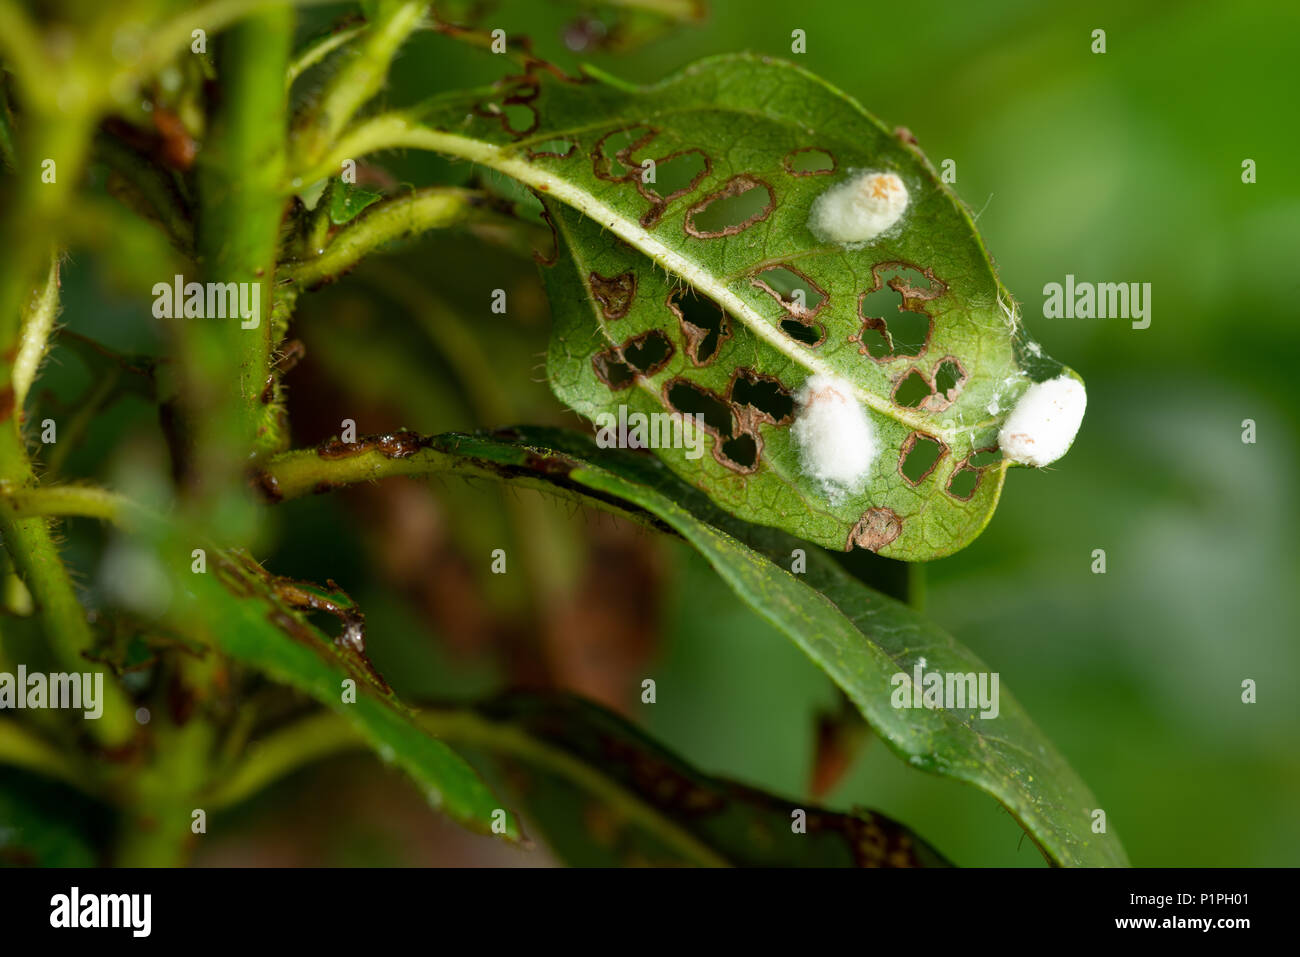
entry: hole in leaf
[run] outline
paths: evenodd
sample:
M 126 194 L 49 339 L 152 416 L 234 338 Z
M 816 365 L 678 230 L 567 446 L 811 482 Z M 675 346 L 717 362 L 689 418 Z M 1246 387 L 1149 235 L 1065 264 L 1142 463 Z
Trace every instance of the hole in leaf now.
M 527 154 L 530 159 L 544 158 L 569 158 L 577 148 L 576 142 L 564 139 L 549 139 L 527 149 Z
M 977 468 L 981 468 L 996 464 L 1002 461 L 1003 456 L 1001 451 L 998 446 L 974 451 L 968 458 L 967 462 L 972 467 Z
M 689 359 L 695 366 L 704 366 L 715 358 L 723 342 L 732 335 L 729 319 L 723 309 L 711 299 L 699 293 L 691 287 L 681 287 L 670 292 L 667 302 L 669 307 L 678 317 L 686 345 L 686 351 Z
M 859 334 L 848 337 L 849 341 L 855 341 L 860 343 L 859 353 L 868 354 L 874 359 L 881 360 L 892 358 L 891 344 L 883 327 L 883 322 L 876 320 L 866 320 Z
M 612 346 L 595 354 L 592 359 L 594 369 L 596 374 L 610 389 L 617 391 L 628 387 L 634 382 L 636 374 L 618 354 L 616 347 Z
M 949 357 L 941 361 L 935 373 L 935 391 L 940 394 L 950 399 L 955 398 L 955 390 L 964 383 L 966 376 L 960 364 L 956 359 Z
M 860 299 L 859 312 L 864 323 L 874 319 L 883 322 L 885 326 L 885 338 L 890 356 L 904 356 L 913 357 L 920 354 L 924 347 L 929 334 L 930 320 L 928 315 L 906 310 L 903 305 L 905 299 L 900 292 L 887 286 L 879 290 L 863 294 Z M 882 358 L 874 353 L 868 345 L 868 350 L 876 358 Z
M 667 401 L 674 411 L 685 414 L 692 415 L 699 413 L 703 415 L 705 428 L 721 437 L 728 438 L 732 436 L 732 414 L 730 405 L 709 390 L 682 379 L 677 379 L 667 384 L 664 394 Z
M 746 369 L 738 369 L 732 383 L 730 394 L 732 402 L 739 406 L 747 406 L 774 424 L 786 424 L 793 418 L 794 408 L 793 396 L 777 379 L 752 372 Z
M 931 388 L 925 376 L 916 369 L 912 369 L 900 380 L 893 397 L 895 404 L 905 408 L 915 408 L 920 406 L 923 401 L 931 395 Z
M 885 262 L 872 267 L 874 286 L 860 295 L 858 306 L 862 327 L 861 332 L 848 340 L 860 342 L 860 352 L 880 361 L 901 357 L 913 357 L 922 353 L 928 345 L 931 329 L 931 318 L 924 305 L 926 301 L 942 295 L 948 287 L 930 272 L 903 262 Z
M 789 336 L 802 344 L 812 347 L 819 345 L 825 340 L 825 329 L 820 323 L 805 323 L 795 318 L 781 320 L 781 328 Z
M 672 357 L 674 348 L 668 336 L 660 330 L 652 330 L 627 340 L 621 347 L 621 353 L 627 365 L 641 375 L 650 376 L 659 371 Z
M 918 433 L 912 433 L 905 442 L 902 449 L 899 469 L 904 478 L 915 487 L 930 474 L 947 451 L 946 445 L 934 437 Z
M 593 170 L 597 177 L 608 180 L 621 181 L 640 175 L 640 167 L 631 164 L 630 152 L 648 143 L 657 134 L 656 130 L 644 125 L 637 125 L 612 131 L 604 136 L 592 150 Z
M 616 391 L 629 387 L 638 375 L 651 376 L 661 370 L 670 359 L 674 351 L 672 343 L 666 334 L 659 330 L 652 330 L 630 339 L 618 346 L 611 346 L 594 355 L 592 361 L 596 374 L 607 386 Z
M 644 184 L 648 192 L 665 201 L 679 196 L 695 188 L 707 173 L 710 167 L 709 159 L 701 150 L 692 149 L 665 157 L 656 162 L 654 182 Z
M 960 500 L 969 500 L 974 494 L 980 482 L 982 472 L 963 464 L 956 470 L 950 478 L 947 487 L 948 494 Z
M 766 218 L 775 206 L 774 194 L 767 184 L 747 175 L 739 175 L 727 182 L 722 189 L 690 209 L 686 217 L 685 231 L 698 238 L 716 238 L 735 234 Z
M 516 135 L 526 134 L 535 130 L 538 124 L 538 116 L 536 111 L 529 103 L 517 103 L 507 102 L 503 107 L 502 113 L 503 117 L 502 122 L 506 132 Z
M 800 176 L 825 175 L 833 172 L 836 167 L 835 159 L 829 152 L 815 147 L 807 147 L 792 151 L 784 157 L 783 164 L 789 173 Z
M 753 435 L 743 432 L 733 438 L 721 442 L 719 452 L 720 456 L 744 471 L 752 471 L 756 469 L 759 455 L 759 443 Z M 721 464 L 728 465 L 726 460 Z
M 773 296 L 788 312 L 805 319 L 810 319 L 818 313 L 827 300 L 826 293 L 804 274 L 788 266 L 779 265 L 764 268 L 751 280 L 753 284 Z
M 960 363 L 955 357 L 949 356 L 940 361 L 935 368 L 933 394 L 923 401 L 922 405 L 927 411 L 938 412 L 947 409 L 960 393 L 966 379 L 966 374 Z

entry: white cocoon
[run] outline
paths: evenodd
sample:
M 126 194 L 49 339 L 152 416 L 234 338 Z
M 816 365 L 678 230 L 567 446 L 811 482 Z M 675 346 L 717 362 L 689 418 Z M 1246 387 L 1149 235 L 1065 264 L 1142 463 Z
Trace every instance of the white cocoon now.
M 1086 392 L 1082 383 L 1067 374 L 1054 379 L 1031 385 L 1020 398 L 999 433 L 999 445 L 1007 459 L 1037 467 L 1045 466 L 1059 459 L 1070 447 L 1080 426 L 1086 407 Z
M 820 240 L 846 244 L 860 244 L 874 239 L 897 223 L 908 206 L 908 192 L 901 178 L 892 172 L 863 171 L 845 181 L 830 187 L 815 200 L 810 210 L 808 227 Z
M 861 487 L 879 450 L 873 426 L 865 411 L 854 396 L 852 383 L 835 376 L 816 374 L 809 378 L 795 395 L 796 415 L 791 429 L 793 438 L 800 454 L 803 472 L 821 484 L 829 498 L 836 500 L 847 491 L 855 491 Z

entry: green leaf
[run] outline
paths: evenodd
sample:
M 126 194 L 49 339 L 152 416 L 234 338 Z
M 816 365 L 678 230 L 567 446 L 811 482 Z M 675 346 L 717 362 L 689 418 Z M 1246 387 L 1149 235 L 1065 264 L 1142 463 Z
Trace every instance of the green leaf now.
M 979 708 L 949 709 L 895 708 L 891 704 L 895 675 L 911 676 L 922 658 L 925 673 L 980 674 L 991 669 L 949 635 L 907 606 L 867 587 L 844 570 L 832 555 L 778 530 L 741 522 L 675 477 L 653 456 L 618 450 L 599 450 L 591 438 L 556 429 L 521 428 L 490 437 L 452 434 L 422 440 L 410 435 L 361 441 L 350 457 L 324 462 L 313 449 L 283 456 L 273 462 L 260 483 L 283 498 L 304 494 L 320 486 L 436 472 L 489 477 L 552 490 L 561 495 L 618 512 L 650 526 L 676 533 L 694 547 L 747 605 L 793 640 L 846 694 L 883 741 L 914 768 L 969 783 L 998 800 L 1026 830 L 1050 861 L 1063 865 L 1125 865 L 1126 856 L 1113 829 L 1101 836 L 1091 832 L 1091 811 L 1100 805 L 1000 681 L 998 717 L 979 718 Z M 804 551 L 807 568 L 801 575 L 789 572 L 796 549 Z
M 480 706 L 475 714 L 438 715 L 438 725 L 463 728 L 458 740 L 490 740 L 495 759 L 509 767 L 509 776 L 551 847 L 573 866 L 657 865 L 850 867 L 943 866 L 948 862 L 907 828 L 887 817 L 861 809 L 845 814 L 783 799 L 738 783 L 705 775 L 652 741 L 623 719 L 591 703 L 566 695 L 511 695 Z M 795 830 L 796 811 L 803 811 L 803 830 Z
M 547 369 L 558 397 L 588 418 L 619 412 L 705 412 L 706 454 L 692 460 L 683 448 L 656 450 L 676 472 L 734 514 L 834 548 L 864 547 L 898 559 L 927 561 L 970 543 L 992 517 L 1008 464 L 996 451 L 1001 423 L 1029 384 L 1069 373 L 1030 341 L 965 208 L 905 133 L 894 134 L 852 100 L 797 66 L 741 54 L 706 60 L 655 86 L 634 88 L 595 71 L 576 82 L 543 65 L 465 98 L 441 96 L 416 109 L 375 117 L 342 137 L 338 157 L 395 145 L 424 147 L 472 160 L 516 178 L 541 194 L 557 232 L 558 261 L 546 276 L 556 321 Z M 853 397 L 868 414 L 880 450 L 860 481 L 840 488 L 815 480 L 791 433 L 797 391 L 818 372 L 849 381 Z M 846 245 L 814 236 L 809 217 L 820 196 L 868 170 L 898 177 L 910 200 L 898 223 L 869 242 Z M 653 159 L 655 182 L 642 178 Z
M 360 618 L 349 599 L 335 588 L 321 589 L 302 583 L 273 578 L 253 562 L 235 553 L 214 553 L 208 573 L 189 575 L 184 584 L 195 602 L 188 608 L 190 629 L 199 626 L 215 646 L 234 659 L 308 695 L 347 718 L 372 750 L 407 772 L 425 792 L 429 802 L 471 830 L 490 834 L 494 811 L 502 806 L 467 762 L 420 727 L 417 714 L 401 703 L 350 640 L 333 640 L 309 623 L 298 609 L 309 603 L 337 615 L 342 621 L 341 638 L 350 638 L 348 628 Z M 344 703 L 344 680 L 355 681 L 355 702 Z M 520 839 L 517 822 L 507 814 L 506 837 Z
M 383 198 L 381 193 L 353 185 L 340 180 L 331 188 L 329 196 L 329 220 L 336 225 L 347 224 L 365 209 Z

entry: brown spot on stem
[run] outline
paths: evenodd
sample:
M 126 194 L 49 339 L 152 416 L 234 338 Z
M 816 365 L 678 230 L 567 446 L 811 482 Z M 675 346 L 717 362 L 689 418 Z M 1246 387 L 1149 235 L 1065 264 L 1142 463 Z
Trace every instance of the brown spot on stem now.
M 321 458 L 330 460 L 347 458 L 373 451 L 377 451 L 389 459 L 402 459 L 414 454 L 426 445 L 425 440 L 418 432 L 407 430 L 378 435 L 365 436 L 352 443 L 347 443 L 337 439 L 332 439 L 316 448 L 316 453 Z
M 280 489 L 278 479 L 268 471 L 260 470 L 253 473 L 250 477 L 250 486 L 258 493 L 264 501 L 270 504 L 277 504 L 283 501 L 283 495 Z

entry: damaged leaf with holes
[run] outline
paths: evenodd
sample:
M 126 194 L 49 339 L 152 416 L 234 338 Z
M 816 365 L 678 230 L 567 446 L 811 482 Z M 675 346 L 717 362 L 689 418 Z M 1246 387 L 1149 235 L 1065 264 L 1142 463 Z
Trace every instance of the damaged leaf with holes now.
M 556 232 L 557 250 L 545 273 L 555 322 L 547 369 L 556 395 L 587 418 L 619 413 L 702 414 L 707 454 L 691 457 L 686 447 L 655 449 L 673 469 L 741 518 L 774 525 L 831 548 L 863 547 L 903 560 L 928 560 L 968 545 L 992 517 L 1009 462 L 996 455 L 999 429 L 1019 395 L 1033 382 L 1070 373 L 1030 341 L 963 204 L 949 191 L 907 133 L 893 133 L 848 97 L 795 66 L 743 54 L 706 60 L 655 86 L 637 89 L 594 71 L 576 80 L 540 66 L 470 103 L 442 99 L 410 113 L 411 139 L 494 167 L 537 190 Z M 841 496 L 813 480 L 791 430 L 799 388 L 816 372 L 846 380 L 869 417 L 879 450 L 862 481 Z M 820 195 L 868 170 L 887 173 L 905 186 L 909 201 L 898 223 L 866 243 L 819 241 L 809 226 L 810 212 Z

